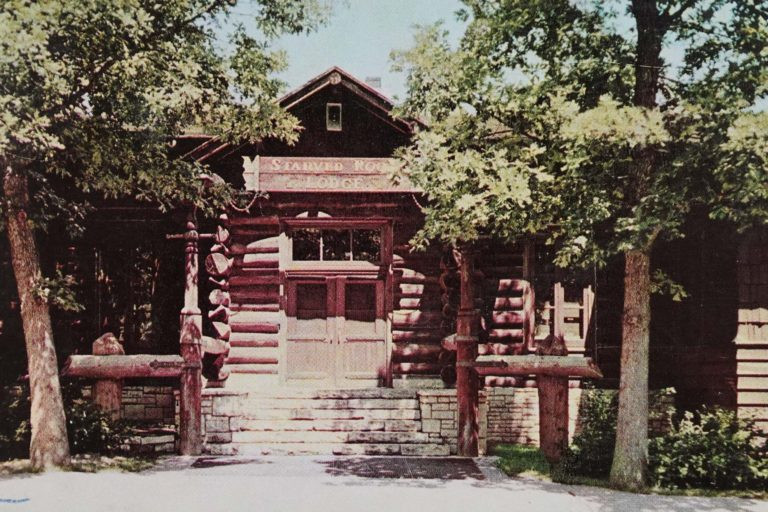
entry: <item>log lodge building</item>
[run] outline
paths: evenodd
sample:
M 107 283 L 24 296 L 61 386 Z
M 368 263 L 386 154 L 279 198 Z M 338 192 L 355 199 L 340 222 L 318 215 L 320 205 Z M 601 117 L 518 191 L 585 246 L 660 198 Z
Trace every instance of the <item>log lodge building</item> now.
M 420 253 L 408 245 L 423 220 L 420 192 L 407 182 L 394 183 L 388 178 L 394 150 L 408 143 L 417 122 L 391 116 L 392 102 L 371 86 L 334 67 L 281 98 L 279 103 L 299 119 L 304 129 L 295 146 L 268 139 L 256 144 L 229 144 L 203 134 L 187 134 L 174 142 L 179 158 L 196 159 L 231 184 L 254 195 L 247 208 L 232 208 L 212 224 L 200 225 L 200 308 L 202 312 L 203 356 L 202 423 L 204 450 L 209 453 L 373 453 L 415 455 L 457 454 L 456 339 L 460 305 L 460 267 L 450 250 L 435 246 Z M 659 246 L 653 262 L 686 287 L 690 297 L 681 302 L 654 296 L 651 350 L 651 388 L 675 387 L 677 406 L 721 405 L 758 418 L 760 426 L 768 431 L 768 234 L 760 231 L 737 236 L 726 227 L 704 220 L 690 224 L 686 238 Z M 570 272 L 556 268 L 544 241 L 533 236 L 506 247 L 487 242 L 474 256 L 472 296 L 480 317 L 476 331 L 478 359 L 531 354 L 549 333 L 562 334 L 570 356 L 591 357 L 604 376 L 594 384 L 608 388 L 618 386 L 623 267 L 620 262 L 600 271 Z M 125 245 L 126 232 L 170 249 L 155 258 L 168 285 L 163 297 L 149 297 L 156 325 L 160 310 L 179 311 L 184 270 L 179 242 L 164 240 L 173 228 L 138 209 L 113 206 L 89 227 L 94 234 L 71 260 L 93 278 L 91 315 L 99 319 L 80 327 L 82 341 L 69 341 L 70 352 L 89 353 L 90 341 L 110 328 L 122 339 L 128 354 L 152 351 L 179 354 L 179 347 L 170 341 L 176 320 L 155 326 L 151 336 L 136 331 L 148 316 L 136 307 L 145 291 L 130 288 L 128 304 L 116 308 L 107 296 L 119 289 L 118 279 L 98 280 L 109 272 L 109 244 Z M 536 378 L 532 375 L 486 374 L 479 396 L 479 450 L 492 442 L 537 442 Z M 577 414 L 581 380 L 570 379 L 571 435 Z M 122 257 L 146 257 L 125 246 L 121 256 L 112 255 L 112 270 Z M 123 311 L 120 322 L 108 319 L 111 310 Z

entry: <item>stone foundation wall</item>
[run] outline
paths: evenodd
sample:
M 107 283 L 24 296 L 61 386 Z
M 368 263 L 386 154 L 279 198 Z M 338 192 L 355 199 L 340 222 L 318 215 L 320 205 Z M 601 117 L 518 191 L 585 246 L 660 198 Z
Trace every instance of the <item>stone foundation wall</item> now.
M 502 388 L 486 388 L 480 393 L 479 414 L 479 447 L 482 454 L 497 444 L 521 444 L 538 446 L 539 440 L 538 390 L 534 388 Z M 422 431 L 429 433 L 430 437 L 450 445 L 452 454 L 456 454 L 458 413 L 455 390 L 423 390 L 418 392 L 422 423 Z M 674 406 L 674 393 L 668 390 L 651 391 L 649 410 L 649 431 L 651 435 L 660 435 L 669 427 Z M 615 394 L 617 390 L 586 390 L 571 387 L 569 391 L 569 439 L 581 430 L 580 413 L 583 403 L 582 399 L 589 393 L 604 393 Z
M 129 421 L 171 425 L 175 424 L 176 411 L 178 398 L 178 391 L 171 386 L 138 386 L 124 385 L 122 392 L 122 400 L 120 412 L 120 417 Z M 83 399 L 91 399 L 92 386 L 84 386 L 82 390 Z

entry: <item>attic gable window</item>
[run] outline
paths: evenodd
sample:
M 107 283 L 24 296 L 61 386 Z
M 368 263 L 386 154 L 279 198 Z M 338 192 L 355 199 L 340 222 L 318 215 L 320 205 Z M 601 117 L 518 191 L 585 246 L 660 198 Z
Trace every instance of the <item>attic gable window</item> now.
M 328 131 L 342 131 L 342 105 L 339 103 L 326 103 L 326 127 Z

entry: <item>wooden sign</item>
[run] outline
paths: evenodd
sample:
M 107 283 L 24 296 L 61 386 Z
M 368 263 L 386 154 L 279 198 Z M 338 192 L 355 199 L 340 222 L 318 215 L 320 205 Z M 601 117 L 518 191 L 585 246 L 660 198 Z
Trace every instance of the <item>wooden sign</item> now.
M 394 167 L 398 164 L 396 159 L 384 158 L 341 158 L 285 157 L 256 156 L 252 159 L 244 156 L 243 175 L 246 190 L 270 192 L 419 192 L 407 179 L 395 184 L 391 178 Z

